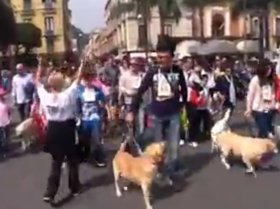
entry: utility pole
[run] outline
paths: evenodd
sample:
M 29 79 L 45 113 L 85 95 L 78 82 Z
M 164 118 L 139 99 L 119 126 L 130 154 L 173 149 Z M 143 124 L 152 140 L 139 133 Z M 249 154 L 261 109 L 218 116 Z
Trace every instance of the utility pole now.
M 243 28 L 244 26 L 243 31 L 244 29 L 243 33 L 245 34 L 243 34 L 244 38 L 243 36 L 244 42 L 244 49 L 248 48 L 247 47 L 247 27 L 248 15 L 245 15 L 248 13 L 246 12 L 247 6 L 247 0 L 243 0 L 243 4 L 242 8 L 243 6 L 244 23 Z M 246 53 L 246 49 L 244 52 L 244 60 L 246 64 L 248 60 L 248 54 Z
M 266 10 L 263 9 L 259 10 L 259 15 L 258 13 L 259 19 L 259 51 L 260 49 L 259 55 L 260 60 L 263 60 L 264 58 L 264 17 L 265 11 Z
M 148 15 L 150 11 L 148 10 L 150 9 L 148 3 L 149 5 L 149 0 L 141 0 L 143 3 L 143 10 L 142 15 L 144 24 L 145 42 L 145 54 L 146 60 L 148 63 L 149 53 L 149 37 L 148 33 L 149 29 L 148 31 L 149 22 L 148 17 L 150 15 Z

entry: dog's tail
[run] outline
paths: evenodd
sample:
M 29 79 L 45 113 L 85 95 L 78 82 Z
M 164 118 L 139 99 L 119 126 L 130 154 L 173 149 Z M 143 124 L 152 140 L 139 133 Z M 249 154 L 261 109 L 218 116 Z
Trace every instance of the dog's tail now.
M 229 108 L 228 108 L 225 113 L 224 116 L 221 121 L 225 124 L 227 124 L 230 118 L 232 110 Z

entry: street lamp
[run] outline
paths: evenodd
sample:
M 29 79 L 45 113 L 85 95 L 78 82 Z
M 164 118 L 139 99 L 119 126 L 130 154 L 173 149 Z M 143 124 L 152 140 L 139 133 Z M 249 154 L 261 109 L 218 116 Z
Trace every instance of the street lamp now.
M 79 33 L 77 37 L 77 47 L 79 55 L 81 55 L 82 49 L 82 45 L 81 47 L 82 43 L 82 39 L 83 35 L 82 33 Z
M 149 11 L 148 2 L 147 0 L 143 0 L 143 10 L 137 15 L 137 19 L 139 20 L 143 20 L 144 28 L 145 41 L 144 48 L 145 46 L 145 51 L 146 61 L 148 61 L 149 57 L 149 48 L 148 27 L 148 13 Z

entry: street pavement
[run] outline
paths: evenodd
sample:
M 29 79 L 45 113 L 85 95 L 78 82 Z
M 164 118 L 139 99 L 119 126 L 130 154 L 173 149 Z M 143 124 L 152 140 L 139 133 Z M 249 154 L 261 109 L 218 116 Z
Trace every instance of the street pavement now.
M 279 189 L 280 190 L 279 172 L 277 167 L 268 171 L 259 171 L 257 179 L 244 174 L 244 169 L 241 165 L 236 165 L 228 172 L 219 161 L 218 156 L 210 154 L 210 143 L 205 143 L 194 149 L 187 147 L 182 147 L 182 153 L 185 170 L 185 182 L 183 191 L 175 193 L 170 189 L 161 189 L 157 188 L 154 192 L 155 196 L 155 209 L 202 209 L 206 208 L 213 209 L 278 209 L 280 206 Z M 50 162 L 49 156 L 43 153 L 18 155 L 5 162 L 0 163 L 0 209 L 47 209 L 52 207 L 42 202 L 42 197 L 46 184 L 47 177 L 49 172 Z M 113 178 L 110 166 L 104 169 L 98 169 L 89 165 L 82 165 L 80 173 L 81 175 L 81 181 L 84 185 L 84 189 L 82 194 L 74 199 L 66 198 L 68 194 L 67 183 L 67 174 L 64 170 L 61 185 L 57 198 L 60 208 L 71 209 L 144 209 L 144 203 L 141 191 L 136 189 L 124 193 L 122 198 L 116 198 L 113 182 Z M 233 129 L 244 134 L 248 133 L 247 124 L 241 114 L 242 110 L 237 111 L 231 122 Z M 107 148 L 110 155 L 114 154 L 115 146 L 108 142 Z M 275 166 L 280 166 L 279 155 L 274 161 Z

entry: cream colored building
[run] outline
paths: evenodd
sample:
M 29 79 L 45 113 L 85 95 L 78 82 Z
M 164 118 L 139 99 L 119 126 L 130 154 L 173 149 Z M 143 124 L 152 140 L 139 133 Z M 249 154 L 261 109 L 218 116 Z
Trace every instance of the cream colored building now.
M 105 14 L 106 30 L 101 31 L 99 39 L 97 44 L 99 45 L 97 54 L 102 54 L 107 53 L 117 48 L 119 53 L 126 52 L 143 51 L 145 40 L 145 30 L 142 18 L 134 12 L 123 14 L 120 18 L 116 19 L 110 19 L 112 8 L 117 4 L 119 0 L 108 0 L 105 9 Z M 167 21 L 165 24 L 165 30 L 168 35 L 175 37 L 192 36 L 192 22 L 190 13 L 186 12 L 177 24 L 174 20 Z M 160 25 L 158 9 L 154 8 L 151 12 L 151 17 L 149 21 L 148 28 L 148 37 L 150 49 L 155 49 L 157 42 L 158 36 L 160 32 Z
M 36 50 L 41 54 L 63 54 L 63 53 L 71 50 L 71 37 L 70 32 L 71 28 L 70 21 L 70 11 L 68 8 L 68 0 L 10 0 L 11 4 L 14 10 L 16 21 L 20 23 L 23 22 L 33 23 L 36 26 L 41 29 L 42 35 L 42 46 Z
M 202 27 L 203 29 L 205 39 L 216 39 L 214 38 L 226 39 L 238 42 L 245 37 L 252 39 L 257 39 L 259 35 L 258 17 L 251 15 L 242 15 L 234 16 L 229 4 L 225 3 L 206 6 L 203 10 L 203 21 L 204 25 L 200 27 L 200 16 L 198 11 L 182 7 L 181 10 L 182 16 L 177 24 L 175 20 L 166 21 L 165 26 L 165 33 L 173 37 L 191 38 L 195 39 L 200 37 Z M 117 50 L 119 54 L 123 52 L 128 52 L 143 51 L 143 43 L 145 42 L 144 25 L 141 17 L 134 12 L 124 14 L 119 18 L 110 18 L 114 7 L 120 1 L 129 1 L 127 0 L 108 0 L 105 9 L 105 15 L 106 27 L 96 36 L 94 41 L 95 45 L 95 54 L 100 55 L 108 53 Z M 280 46 L 280 14 L 271 8 L 269 15 L 269 35 L 270 49 L 274 50 Z M 150 48 L 151 50 L 155 48 L 160 30 L 160 20 L 158 10 L 159 9 L 155 8 L 151 11 L 151 17 L 148 26 L 148 37 Z

